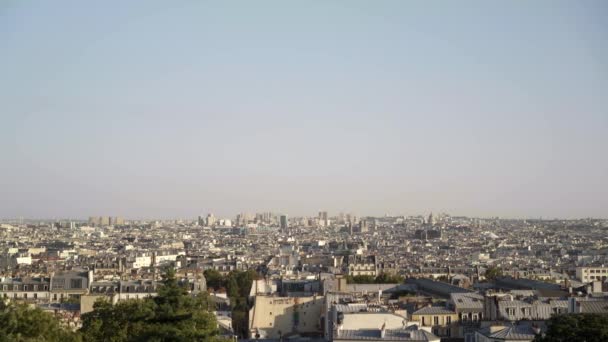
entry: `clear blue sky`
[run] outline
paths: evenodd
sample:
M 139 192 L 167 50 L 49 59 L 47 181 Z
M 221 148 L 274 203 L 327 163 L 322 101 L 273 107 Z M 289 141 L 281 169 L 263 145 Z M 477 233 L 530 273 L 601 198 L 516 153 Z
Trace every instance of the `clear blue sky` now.
M 463 215 L 514 217 L 608 217 L 608 1 L 600 1 L 151 1 L 2 1 L 0 8 L 0 217 L 86 217 L 90 215 L 121 215 L 127 217 L 192 217 L 209 211 L 221 216 L 266 210 L 311 216 L 319 210 L 353 212 L 360 215 L 413 214 L 443 211 Z

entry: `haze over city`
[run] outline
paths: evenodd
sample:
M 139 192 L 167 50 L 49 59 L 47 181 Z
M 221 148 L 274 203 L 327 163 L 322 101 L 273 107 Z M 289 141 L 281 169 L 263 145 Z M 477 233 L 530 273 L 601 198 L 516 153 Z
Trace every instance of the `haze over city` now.
M 455 215 L 550 218 L 606 217 L 608 205 L 608 3 L 604 1 L 465 2 L 430 3 L 385 0 L 382 7 L 368 1 L 299 2 L 147 2 L 101 1 L 94 4 L 77 1 L 3 1 L 0 5 L 0 156 L 0 218 L 85 218 L 92 215 L 120 215 L 130 218 L 192 217 L 209 212 L 228 217 L 240 212 L 274 211 L 296 215 L 314 215 L 320 210 L 357 213 L 361 215 L 450 213 Z

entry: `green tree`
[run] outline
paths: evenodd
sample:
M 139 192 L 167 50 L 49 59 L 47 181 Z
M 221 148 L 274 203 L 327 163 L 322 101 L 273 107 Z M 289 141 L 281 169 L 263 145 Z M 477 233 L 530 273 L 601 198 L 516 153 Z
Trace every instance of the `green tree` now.
M 113 342 L 142 341 L 209 341 L 214 339 L 218 332 L 217 325 L 214 315 L 207 311 L 208 303 L 208 297 L 204 295 L 190 296 L 184 287 L 179 284 L 173 270 L 169 270 L 164 274 L 163 285 L 159 288 L 157 297 L 140 300 L 132 300 L 122 301 L 114 305 L 105 300 L 100 300 L 94 304 L 94 310 L 82 316 L 83 324 L 81 331 L 85 341 L 109 341 Z
M 6 304 L 0 300 L 0 341 L 3 342 L 13 341 L 18 342 L 27 342 L 44 341 L 53 342 L 57 341 L 66 342 L 72 342 L 81 341 L 80 336 L 61 325 L 60 321 L 52 315 L 37 308 L 31 308 L 24 304 Z
M 484 275 L 486 279 L 490 280 L 494 280 L 498 277 L 502 276 L 502 270 L 499 268 L 494 266 L 492 267 L 491 267 L 486 270 Z
M 241 337 L 247 337 L 248 331 L 248 315 L 250 307 L 247 300 L 249 296 L 250 290 L 254 280 L 259 278 L 259 277 L 255 270 L 249 270 L 247 271 L 234 271 L 230 273 L 225 281 L 228 295 L 230 297 L 232 309 L 232 325 L 236 334 Z
M 393 275 L 385 273 L 382 273 L 375 278 L 375 283 L 382 284 L 395 284 L 402 283 L 404 278 L 398 275 Z
M 221 273 L 216 270 L 212 269 L 204 270 L 204 274 L 208 288 L 211 288 L 218 289 L 226 286 L 224 278 Z
M 562 314 L 552 316 L 548 322 L 548 331 L 543 335 L 539 335 L 535 338 L 534 342 L 603 342 L 608 341 L 608 314 Z
M 375 283 L 375 277 L 370 275 L 362 275 L 350 276 L 351 275 L 347 276 L 347 282 L 350 284 L 366 284 Z

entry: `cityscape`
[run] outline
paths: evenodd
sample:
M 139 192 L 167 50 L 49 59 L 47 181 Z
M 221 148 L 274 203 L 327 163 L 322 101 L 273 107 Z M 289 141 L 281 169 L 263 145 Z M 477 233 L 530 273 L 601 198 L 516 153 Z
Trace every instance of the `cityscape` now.
M 0 0 L 0 342 L 608 342 L 608 0 L 460 1 L 389 0 L 210 0 L 80 1 Z
M 219 336 L 266 340 L 295 339 L 336 341 L 355 340 L 443 341 L 530 341 L 547 328 L 547 321 L 555 314 L 608 313 L 608 219 L 565 220 L 474 218 L 437 213 L 427 215 L 370 217 L 347 213 L 334 214 L 321 211 L 315 216 L 297 217 L 267 212 L 253 214 L 241 213 L 231 218 L 216 217 L 211 213 L 187 220 L 130 220 L 116 216 L 92 216 L 85 220 L 4 220 L 0 227 L 2 246 L 0 296 L 6 300 L 34 305 L 60 318 L 62 323 L 74 329 L 82 329 L 82 317 L 94 310 L 95 302 L 101 298 L 113 303 L 156 296 L 166 268 L 174 269 L 178 280 L 193 294 L 206 292 L 217 324 Z M 221 279 L 240 272 L 253 273 L 243 297 Z M 244 309 L 234 304 L 240 301 L 247 303 Z

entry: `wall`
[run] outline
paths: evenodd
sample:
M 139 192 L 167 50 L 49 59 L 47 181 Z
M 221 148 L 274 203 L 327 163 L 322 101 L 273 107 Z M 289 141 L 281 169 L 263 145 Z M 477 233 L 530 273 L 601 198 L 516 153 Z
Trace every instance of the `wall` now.
M 249 313 L 249 327 L 253 338 L 258 330 L 261 338 L 279 338 L 279 330 L 284 337 L 286 334 L 298 332 L 303 333 L 322 332 L 320 321 L 323 305 L 323 297 L 274 297 L 256 296 L 254 304 Z M 295 324 L 296 316 L 298 322 Z

